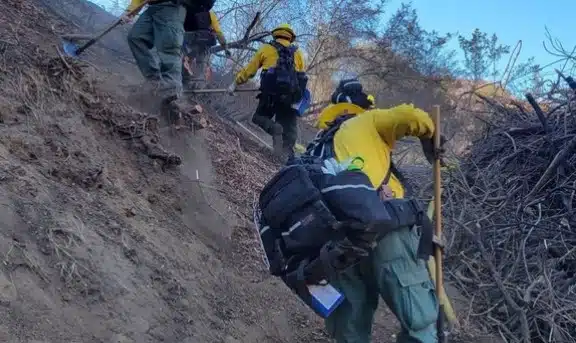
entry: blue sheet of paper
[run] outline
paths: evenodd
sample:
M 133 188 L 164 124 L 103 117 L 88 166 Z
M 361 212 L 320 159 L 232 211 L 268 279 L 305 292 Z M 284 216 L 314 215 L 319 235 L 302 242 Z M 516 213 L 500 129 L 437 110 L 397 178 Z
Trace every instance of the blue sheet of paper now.
M 327 284 L 325 285 L 309 285 L 308 288 L 309 291 L 312 296 L 312 306 L 319 312 L 322 317 L 326 318 L 341 304 L 344 299 L 344 295 L 331 285 Z
M 299 102 L 292 105 L 292 108 L 298 110 L 298 115 L 301 116 L 304 114 L 310 105 L 311 101 L 311 95 L 310 90 L 306 89 L 301 100 Z

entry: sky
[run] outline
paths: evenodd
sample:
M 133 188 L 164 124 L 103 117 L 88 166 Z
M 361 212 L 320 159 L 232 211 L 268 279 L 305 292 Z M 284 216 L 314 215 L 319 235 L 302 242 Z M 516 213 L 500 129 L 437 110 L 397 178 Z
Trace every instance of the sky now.
M 576 12 L 576 0 L 493 0 L 471 1 L 445 0 L 412 0 L 412 4 L 419 16 L 421 26 L 428 30 L 435 30 L 441 33 L 452 32 L 458 32 L 469 37 L 473 30 L 477 28 L 490 34 L 496 33 L 502 43 L 514 47 L 518 41 L 522 39 L 522 49 L 518 62 L 524 61 L 533 56 L 537 64 L 544 65 L 555 61 L 559 58 L 549 55 L 541 43 L 546 40 L 546 27 L 554 37 L 560 40 L 567 50 L 571 50 L 576 44 L 574 16 Z M 398 8 L 403 1 L 399 0 L 390 0 L 388 7 L 392 10 Z M 453 40 L 452 44 L 457 48 L 457 41 Z

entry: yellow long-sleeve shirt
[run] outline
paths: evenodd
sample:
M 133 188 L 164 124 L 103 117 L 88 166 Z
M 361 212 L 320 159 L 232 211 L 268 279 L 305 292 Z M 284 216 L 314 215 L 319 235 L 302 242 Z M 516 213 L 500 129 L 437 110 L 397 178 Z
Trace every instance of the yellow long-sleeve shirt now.
M 211 25 L 211 27 L 218 40 L 219 44 L 224 46 L 226 43 L 225 37 L 223 33 L 218 19 L 214 11 L 210 11 Z
M 276 64 L 278 59 L 278 53 L 275 47 L 269 44 L 263 44 L 254 55 L 251 60 L 236 76 L 235 82 L 240 85 L 246 82 L 254 76 L 260 68 L 266 70 L 277 65 Z M 294 63 L 296 71 L 301 72 L 305 71 L 305 64 L 302 52 L 298 49 L 294 55 Z M 279 38 L 279 39 L 274 40 L 286 47 L 291 44 L 288 40 Z
M 145 0 L 131 0 L 131 1 L 126 10 L 126 12 L 130 12 L 132 11 L 142 4 Z
M 388 109 L 375 109 L 362 112 L 362 108 L 356 107 L 355 111 L 350 104 L 343 104 L 330 105 L 325 111 L 336 112 L 340 109 L 358 115 L 345 121 L 334 136 L 334 150 L 338 161 L 344 161 L 349 158 L 359 156 L 363 158 L 364 162 L 363 170 L 369 178 L 374 187 L 380 186 L 388 172 L 390 164 L 390 153 L 394 148 L 396 141 L 407 136 L 413 136 L 421 138 L 433 138 L 434 128 L 433 121 L 427 113 L 413 106 L 405 104 Z M 404 198 L 404 188 L 396 176 L 392 174 L 389 181 L 388 185 L 396 198 Z

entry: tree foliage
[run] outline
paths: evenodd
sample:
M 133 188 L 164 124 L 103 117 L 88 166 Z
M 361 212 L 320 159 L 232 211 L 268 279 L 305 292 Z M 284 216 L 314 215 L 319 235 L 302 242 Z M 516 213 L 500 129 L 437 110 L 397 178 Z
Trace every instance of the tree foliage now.
M 445 75 L 450 73 L 455 57 L 455 51 L 447 49 L 447 43 L 453 38 L 451 33 L 441 34 L 436 31 L 428 31 L 420 26 L 419 19 L 416 10 L 409 4 L 402 4 L 389 20 L 385 28 L 382 38 L 385 44 L 389 45 L 392 51 L 400 56 L 409 64 L 411 68 L 425 76 L 430 76 Z
M 458 38 L 459 45 L 464 55 L 464 61 L 465 71 L 470 78 L 477 83 L 489 77 L 495 81 L 499 73 L 498 68 L 498 62 L 506 55 L 510 53 L 510 46 L 501 44 L 500 43 L 496 34 L 489 35 L 477 28 L 472 33 L 469 39 L 461 35 Z

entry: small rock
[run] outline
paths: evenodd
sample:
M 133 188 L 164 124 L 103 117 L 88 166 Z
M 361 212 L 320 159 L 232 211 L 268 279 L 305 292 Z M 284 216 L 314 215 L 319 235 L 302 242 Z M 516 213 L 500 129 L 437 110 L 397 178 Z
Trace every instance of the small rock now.
M 157 195 L 153 194 L 149 194 L 148 197 L 148 201 L 152 204 L 153 204 L 157 203 L 159 199 Z
M 142 318 L 132 318 L 133 328 L 136 332 L 143 333 L 147 332 L 150 329 L 149 322 Z
M 136 250 L 132 248 L 124 247 L 123 250 L 124 255 L 131 261 L 136 264 L 140 263 L 139 262 L 139 261 Z
M 134 217 L 136 214 L 133 208 L 127 208 L 129 209 L 125 209 L 125 213 L 127 217 Z
M 181 306 L 185 308 L 191 307 L 190 306 L 190 302 L 185 298 L 181 298 L 179 301 Z

